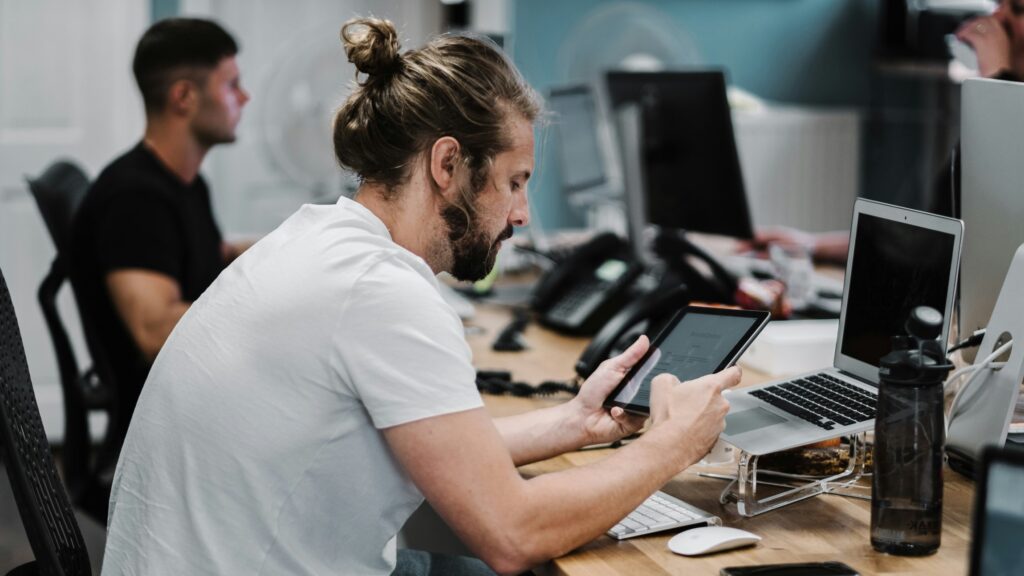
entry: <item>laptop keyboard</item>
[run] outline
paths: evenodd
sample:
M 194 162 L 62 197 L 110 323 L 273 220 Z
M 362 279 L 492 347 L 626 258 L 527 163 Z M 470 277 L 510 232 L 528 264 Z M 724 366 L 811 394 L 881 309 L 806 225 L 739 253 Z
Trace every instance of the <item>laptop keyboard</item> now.
M 647 499 L 624 519 L 610 529 L 607 534 L 616 539 L 621 540 L 678 528 L 711 525 L 721 525 L 721 520 L 717 517 L 663 492 L 658 491 Z
M 837 426 L 846 426 L 873 419 L 876 413 L 877 395 L 863 390 L 826 373 L 820 373 L 752 391 L 751 395 L 793 415 L 827 430 L 831 430 Z

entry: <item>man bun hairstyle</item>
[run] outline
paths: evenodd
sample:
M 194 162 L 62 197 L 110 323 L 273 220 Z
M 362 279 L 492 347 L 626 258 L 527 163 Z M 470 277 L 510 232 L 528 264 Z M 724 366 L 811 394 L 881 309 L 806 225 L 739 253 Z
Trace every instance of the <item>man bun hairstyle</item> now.
M 399 39 L 396 31 L 389 21 L 372 18 L 367 18 L 347 23 L 342 28 L 341 35 L 346 54 L 350 62 L 354 64 L 358 72 L 365 74 L 369 78 L 380 78 L 393 72 L 400 66 L 401 60 Z
M 172 84 L 182 79 L 189 79 L 199 83 L 203 82 L 210 71 L 218 66 L 222 59 L 236 55 L 238 51 L 237 44 L 231 35 L 215 22 L 196 18 L 168 18 L 153 24 L 143 35 L 137 45 L 133 61 L 133 72 L 142 95 L 147 115 L 161 112 L 166 107 L 168 91 Z
M 460 143 L 460 160 L 469 168 L 472 192 L 478 192 L 486 182 L 490 164 L 496 155 L 512 147 L 510 121 L 518 116 L 532 123 L 541 114 L 541 100 L 497 45 L 487 38 L 464 34 L 447 34 L 435 38 L 421 48 L 401 52 L 396 29 L 389 20 L 361 17 L 346 22 L 341 30 L 341 39 L 349 60 L 357 69 L 357 85 L 334 117 L 333 134 L 335 154 L 341 166 L 356 173 L 361 181 L 382 185 L 390 193 L 410 176 L 413 161 L 439 138 L 450 135 Z

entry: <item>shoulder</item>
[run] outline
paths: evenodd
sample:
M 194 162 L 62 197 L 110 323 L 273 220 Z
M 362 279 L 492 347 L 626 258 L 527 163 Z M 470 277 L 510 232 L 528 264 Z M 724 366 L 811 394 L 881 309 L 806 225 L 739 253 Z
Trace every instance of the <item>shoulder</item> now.
M 164 175 L 140 147 L 137 146 L 117 158 L 104 168 L 90 188 L 85 200 L 100 205 L 115 202 L 149 203 L 156 202 L 170 206 L 173 202 L 174 195 Z

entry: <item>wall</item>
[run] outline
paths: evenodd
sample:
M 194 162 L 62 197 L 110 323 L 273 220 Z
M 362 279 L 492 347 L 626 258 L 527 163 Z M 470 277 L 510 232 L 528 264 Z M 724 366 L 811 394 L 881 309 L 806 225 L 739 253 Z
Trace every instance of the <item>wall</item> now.
M 731 83 L 772 101 L 814 106 L 865 107 L 871 95 L 870 64 L 875 35 L 876 2 L 868 0 L 655 0 L 624 2 L 601 0 L 519 0 L 512 3 L 512 56 L 530 83 L 543 92 L 556 85 L 583 80 L 590 72 L 581 59 L 611 60 L 617 44 L 621 50 L 640 45 L 647 37 L 663 39 L 675 52 L 675 65 L 725 67 Z M 560 195 L 558 168 L 549 133 L 541 136 L 542 149 L 538 156 L 538 178 L 531 186 L 535 214 L 544 228 L 580 223 Z

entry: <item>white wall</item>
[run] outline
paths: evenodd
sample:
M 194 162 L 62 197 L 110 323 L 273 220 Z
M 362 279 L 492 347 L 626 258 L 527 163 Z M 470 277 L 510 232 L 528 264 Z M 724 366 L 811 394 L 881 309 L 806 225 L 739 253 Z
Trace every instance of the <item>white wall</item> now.
M 55 253 L 40 215 L 26 187 L 23 175 L 37 175 L 52 161 L 63 156 L 78 161 L 92 177 L 115 155 L 131 146 L 142 135 L 142 107 L 131 75 L 130 64 L 135 42 L 149 22 L 148 3 L 142 0 L 32 0 L 0 0 L 0 264 L 12 295 L 47 433 L 54 439 L 63 435 L 62 405 L 56 361 L 35 295 Z M 68 326 L 83 365 L 89 364 L 77 323 Z M 60 303 L 65 319 L 78 319 L 69 293 L 62 291 Z
M 243 84 L 253 97 L 243 113 L 236 144 L 213 149 L 203 169 L 211 184 L 217 216 L 228 234 L 262 234 L 268 232 L 305 202 L 333 202 L 351 182 L 336 166 L 332 148 L 331 119 L 354 79 L 355 68 L 347 62 L 339 37 L 341 25 L 351 17 L 372 15 L 391 19 L 399 29 L 403 49 L 418 46 L 440 29 L 440 2 L 389 0 L 306 0 L 287 2 L 268 0 L 183 0 L 181 9 L 187 14 L 214 18 L 227 27 L 240 43 L 239 63 Z

